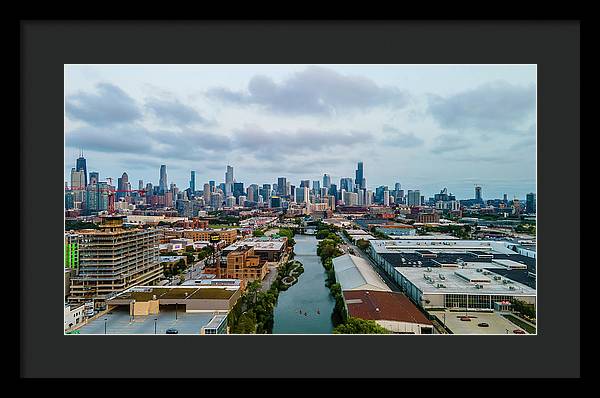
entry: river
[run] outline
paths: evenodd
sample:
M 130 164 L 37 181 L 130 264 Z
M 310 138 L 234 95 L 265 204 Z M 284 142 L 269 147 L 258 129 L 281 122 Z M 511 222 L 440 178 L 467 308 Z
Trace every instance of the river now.
M 326 273 L 316 252 L 318 242 L 314 236 L 306 235 L 297 235 L 293 237 L 296 242 L 294 249 L 295 255 L 294 260 L 300 261 L 304 268 L 304 273 L 300 275 L 298 282 L 287 290 L 280 293 L 274 312 L 273 334 L 332 334 L 333 327 L 331 316 L 335 302 L 325 284 L 326 278 Z

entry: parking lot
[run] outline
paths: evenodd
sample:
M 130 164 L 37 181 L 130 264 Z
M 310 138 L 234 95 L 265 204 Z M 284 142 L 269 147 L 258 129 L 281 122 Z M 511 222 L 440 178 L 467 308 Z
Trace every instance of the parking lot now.
M 106 325 L 106 334 L 124 334 L 128 335 L 137 334 L 155 334 L 155 318 L 156 320 L 156 334 L 165 334 L 167 329 L 174 328 L 178 330 L 179 334 L 200 334 L 201 328 L 207 324 L 213 317 L 213 313 L 187 313 L 182 311 L 181 305 L 176 316 L 174 308 L 169 308 L 165 310 L 161 307 L 161 311 L 158 315 L 138 316 L 134 318 L 130 317 L 128 310 L 121 308 L 112 310 L 107 314 L 98 318 L 83 326 L 79 330 L 81 334 L 105 334 L 105 323 Z
M 435 311 L 428 311 L 432 314 L 437 316 L 441 323 L 444 323 L 444 312 L 445 314 L 445 325 L 455 334 L 507 334 L 514 335 L 513 331 L 517 329 L 524 330 L 512 323 L 496 312 L 491 313 L 477 312 L 468 312 L 468 316 L 471 317 L 471 321 L 463 321 L 459 318 L 465 315 L 465 312 Z M 481 327 L 477 325 L 480 323 L 487 323 L 489 327 Z

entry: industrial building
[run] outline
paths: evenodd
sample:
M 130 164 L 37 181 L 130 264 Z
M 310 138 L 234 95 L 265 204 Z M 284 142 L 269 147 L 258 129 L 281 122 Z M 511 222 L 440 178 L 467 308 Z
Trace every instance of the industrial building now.
M 407 297 L 400 293 L 388 291 L 356 290 L 343 291 L 344 302 L 349 316 L 362 319 L 375 321 L 378 324 L 393 333 L 406 334 L 434 334 L 435 330 L 432 323 Z
M 368 261 L 360 257 L 348 254 L 333 258 L 333 265 L 335 272 L 336 281 L 340 284 L 342 291 L 353 290 L 391 291 L 390 289 L 373 268 Z
M 513 298 L 536 305 L 536 268 L 535 259 L 521 255 L 507 248 L 502 242 L 473 240 L 418 240 L 372 240 L 368 249 L 370 256 L 402 289 L 404 293 L 416 303 L 424 308 L 488 309 L 492 310 Z
M 157 230 L 151 229 L 123 228 L 123 216 L 107 216 L 103 218 L 98 230 L 78 230 L 79 240 L 79 265 L 74 276 L 70 276 L 70 293 L 68 299 L 70 303 L 78 303 L 94 301 L 96 308 L 103 308 L 107 299 L 116 294 L 136 285 L 152 284 L 163 276 L 162 267 L 159 261 L 159 240 Z

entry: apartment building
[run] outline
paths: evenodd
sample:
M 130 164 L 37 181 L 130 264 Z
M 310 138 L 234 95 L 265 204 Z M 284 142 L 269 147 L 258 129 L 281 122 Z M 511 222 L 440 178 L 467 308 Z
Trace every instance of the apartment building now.
M 70 303 L 76 303 L 94 301 L 96 308 L 101 308 L 105 305 L 106 299 L 133 286 L 140 285 L 150 285 L 162 277 L 162 267 L 159 260 L 159 239 L 158 232 L 154 229 L 123 228 L 123 216 L 107 216 L 102 218 L 99 230 L 79 230 L 79 265 L 74 276 L 70 277 L 70 294 L 68 299 Z

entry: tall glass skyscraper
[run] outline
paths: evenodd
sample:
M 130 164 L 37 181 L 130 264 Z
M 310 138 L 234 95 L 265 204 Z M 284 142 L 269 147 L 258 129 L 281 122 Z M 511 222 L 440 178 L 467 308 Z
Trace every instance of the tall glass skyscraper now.
M 195 186 L 196 180 L 195 171 L 191 171 L 190 182 L 190 189 L 193 194 L 195 191 Z
M 324 174 L 323 177 L 323 187 L 325 188 L 329 188 L 331 184 L 331 178 L 328 174 Z
M 160 168 L 159 187 L 159 191 L 163 193 L 167 191 L 168 190 L 167 185 L 167 178 L 166 165 L 161 165 Z
M 356 172 L 355 178 L 355 182 L 359 189 L 367 188 L 364 186 L 364 175 L 363 162 L 358 162 L 358 166 Z
M 79 158 L 76 161 L 76 171 L 83 171 L 84 173 L 84 181 L 86 187 L 88 184 L 88 175 L 87 171 L 86 160 L 83 156 L 83 153 L 81 153 Z

